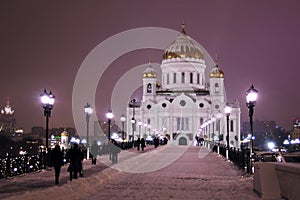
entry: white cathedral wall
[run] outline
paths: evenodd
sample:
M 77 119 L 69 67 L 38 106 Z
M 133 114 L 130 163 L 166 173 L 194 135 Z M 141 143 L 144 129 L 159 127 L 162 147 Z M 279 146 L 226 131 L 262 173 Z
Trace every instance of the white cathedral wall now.
M 192 140 L 198 132 L 200 125 L 200 119 L 202 118 L 204 122 L 208 120 L 212 117 L 211 108 L 206 105 L 206 108 L 202 109 L 196 107 L 199 106 L 198 101 L 194 102 L 188 100 L 184 94 L 185 98 L 180 98 L 176 99 L 171 103 L 165 100 L 155 103 L 149 101 L 145 102 L 142 102 L 141 108 L 135 108 L 136 129 L 134 130 L 135 140 L 137 139 L 137 135 L 139 135 L 139 127 L 137 123 L 139 119 L 143 122 L 141 129 L 141 135 L 144 136 L 145 132 L 144 123 L 147 123 L 147 120 L 150 119 L 150 135 L 159 134 L 163 135 L 170 134 L 170 141 L 178 145 L 178 139 L 182 136 L 186 137 L 185 134 L 190 133 L 194 134 Z M 233 146 L 239 149 L 240 145 L 240 108 L 233 108 L 230 117 L 230 121 L 233 120 L 234 124 L 233 123 L 234 129 L 229 131 L 229 142 L 233 141 Z M 206 127 L 206 131 L 207 139 L 213 141 L 213 135 L 211 134 L 218 135 L 223 134 L 223 141 L 220 141 L 221 143 L 226 144 L 226 136 L 227 132 L 226 117 L 224 114 L 220 120 L 220 132 L 216 126 L 217 121 L 212 123 Z M 189 118 L 188 123 L 189 130 L 178 130 L 177 119 L 178 117 Z M 128 118 L 127 127 L 127 136 L 132 135 L 132 125 L 130 121 L 133 115 L 133 109 L 128 107 L 127 112 L 127 120 Z M 183 110 L 180 104 L 180 100 L 187 100 L 187 105 Z M 172 137 L 172 133 L 181 133 L 181 134 L 175 141 Z M 164 108 L 160 105 L 163 103 L 168 103 L 166 108 Z M 146 135 L 149 136 L 149 130 L 147 126 L 146 131 Z M 147 105 L 151 105 L 151 110 L 147 109 Z M 238 137 L 238 141 L 234 140 L 236 135 Z M 188 141 L 189 143 L 193 141 Z
M 186 62 L 185 59 L 181 59 L 181 61 L 175 63 L 170 61 L 168 62 L 165 61 L 161 66 L 163 79 L 162 86 L 163 89 L 190 89 L 193 87 L 204 89 L 205 87 L 205 69 L 206 67 L 203 60 L 203 62 L 199 58 L 197 62 Z M 193 83 L 190 83 L 190 73 L 193 73 Z M 182 83 L 182 72 L 185 72 L 184 83 Z M 200 75 L 199 80 L 199 85 L 197 82 L 197 73 L 201 74 Z M 176 79 L 174 82 L 174 73 L 176 73 Z M 168 76 L 169 74 L 169 78 L 167 78 Z M 169 79 L 169 84 L 168 82 Z

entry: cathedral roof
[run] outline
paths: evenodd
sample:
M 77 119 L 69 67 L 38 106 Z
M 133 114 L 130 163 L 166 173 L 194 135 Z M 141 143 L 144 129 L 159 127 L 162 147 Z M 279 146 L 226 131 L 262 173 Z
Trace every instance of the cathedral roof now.
M 149 62 L 149 66 L 147 67 L 143 73 L 143 78 L 157 78 L 157 74 L 155 70 L 156 69 L 153 69 L 150 63 L 150 60 Z
M 202 50 L 201 49 L 186 33 L 184 27 L 185 29 L 185 25 L 183 23 L 182 26 L 182 31 L 166 50 L 165 50 L 163 55 L 163 59 L 180 58 L 194 58 L 203 59 L 204 55 Z
M 224 78 L 224 72 L 219 68 L 218 63 L 216 60 L 216 66 L 213 68 L 212 69 L 210 73 L 210 78 Z

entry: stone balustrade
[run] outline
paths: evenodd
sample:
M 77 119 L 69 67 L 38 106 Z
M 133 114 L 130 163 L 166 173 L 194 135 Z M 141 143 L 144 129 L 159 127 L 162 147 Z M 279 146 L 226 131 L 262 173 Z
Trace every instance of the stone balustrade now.
M 300 195 L 299 184 L 300 186 L 300 164 L 292 163 L 287 163 L 265 162 L 258 162 L 254 164 L 254 190 L 259 194 L 262 199 L 283 199 L 281 198 L 292 200 L 299 199 Z

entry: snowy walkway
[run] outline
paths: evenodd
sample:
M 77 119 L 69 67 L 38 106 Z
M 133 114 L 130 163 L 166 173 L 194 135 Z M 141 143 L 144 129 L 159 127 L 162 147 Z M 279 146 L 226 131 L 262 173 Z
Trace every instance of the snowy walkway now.
M 122 152 L 119 156 L 119 163 L 115 165 L 111 165 L 107 155 L 99 158 L 102 162 L 112 167 L 101 164 L 95 166 L 91 166 L 89 161 L 84 163 L 85 173 L 85 177 L 69 182 L 66 167 L 63 168 L 61 180 L 59 187 L 54 185 L 54 171 L 45 171 L 20 177 L 4 180 L 0 180 L 0 199 L 32 199 L 109 199 L 195 199 L 260 199 L 253 191 L 253 181 L 252 177 L 243 177 L 234 165 L 226 161 L 215 153 L 209 152 L 204 147 L 191 147 L 182 151 L 183 147 L 168 145 L 143 153 L 134 153 Z

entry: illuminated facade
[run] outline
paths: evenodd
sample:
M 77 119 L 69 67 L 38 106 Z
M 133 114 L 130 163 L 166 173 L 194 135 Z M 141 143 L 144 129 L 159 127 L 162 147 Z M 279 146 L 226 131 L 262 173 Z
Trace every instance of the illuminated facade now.
M 134 130 L 135 141 L 139 137 L 146 137 L 158 135 L 167 137 L 172 144 L 187 145 L 191 144 L 196 136 L 215 142 L 226 144 L 226 117 L 224 113 L 224 108 L 227 103 L 224 82 L 224 74 L 216 62 L 215 66 L 211 70 L 207 71 L 203 50 L 186 33 L 183 25 L 181 33 L 177 37 L 163 53 L 163 59 L 160 66 L 162 73 L 162 80 L 157 80 L 157 72 L 152 68 L 150 63 L 142 75 L 143 83 L 143 93 L 142 100 L 136 105 L 130 105 L 127 109 L 127 119 L 131 119 L 134 115 L 135 123 L 132 127 L 131 120 L 126 120 L 128 133 L 127 140 Z M 229 139 L 231 146 L 240 147 L 240 107 L 238 102 L 228 104 L 232 107 L 229 125 Z M 205 79 L 207 72 L 209 75 L 209 80 Z
M 1 109 L 0 120 L 0 131 L 3 131 L 7 133 L 11 134 L 15 133 L 16 120 L 14 116 L 14 111 L 10 105 L 9 99 L 8 97 L 6 106 Z

